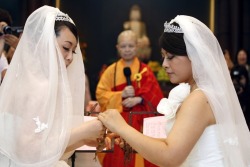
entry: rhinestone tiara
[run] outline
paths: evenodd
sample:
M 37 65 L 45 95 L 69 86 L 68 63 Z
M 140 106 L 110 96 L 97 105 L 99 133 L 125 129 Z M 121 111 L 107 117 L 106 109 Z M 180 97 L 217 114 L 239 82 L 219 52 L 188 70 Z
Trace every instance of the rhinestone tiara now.
M 73 24 L 74 24 L 73 20 L 66 14 L 65 14 L 61 12 L 56 16 L 55 21 L 67 21 Z
M 180 27 L 172 25 L 173 24 L 167 23 L 167 20 L 164 24 L 164 32 L 173 33 L 183 33 L 182 29 Z

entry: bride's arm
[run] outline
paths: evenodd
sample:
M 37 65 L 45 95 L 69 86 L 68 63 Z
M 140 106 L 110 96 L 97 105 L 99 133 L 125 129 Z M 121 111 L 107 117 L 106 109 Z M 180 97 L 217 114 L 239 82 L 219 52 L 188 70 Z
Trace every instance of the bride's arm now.
M 79 126 L 72 129 L 70 139 L 68 145 L 67 149 L 66 147 L 66 152 L 71 151 L 83 145 L 88 145 L 92 146 L 97 145 L 96 139 L 100 137 L 102 133 L 103 127 L 102 123 L 97 119 L 96 119 L 89 121 L 85 122 Z
M 215 123 L 213 113 L 207 100 L 204 94 L 200 91 L 196 91 L 186 99 L 183 103 L 177 114 L 176 119 L 174 125 L 167 138 L 163 140 L 150 137 L 144 135 L 136 130 L 132 127 L 127 124 L 121 116 L 119 112 L 115 110 L 109 110 L 99 114 L 98 118 L 104 123 L 107 128 L 113 132 L 118 134 L 132 147 L 141 155 L 146 159 L 155 164 L 159 166 L 178 166 L 182 164 L 187 157 L 194 146 L 202 134 L 205 128 L 210 125 Z

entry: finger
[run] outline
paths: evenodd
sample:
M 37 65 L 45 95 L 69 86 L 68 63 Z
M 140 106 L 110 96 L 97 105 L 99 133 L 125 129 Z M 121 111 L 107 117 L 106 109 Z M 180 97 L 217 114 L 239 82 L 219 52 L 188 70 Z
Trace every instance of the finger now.
M 108 133 L 107 136 L 111 138 L 115 138 L 119 137 L 119 135 L 115 133 Z
M 124 142 L 122 140 L 119 144 L 120 149 L 121 148 L 124 148 Z
M 99 113 L 98 118 L 99 120 L 104 121 L 104 113 Z
M 105 144 L 107 149 L 111 149 L 111 139 L 108 137 L 106 137 L 105 140 Z
M 119 145 L 120 141 L 118 138 L 114 140 L 114 143 L 117 145 Z
M 122 101 L 122 105 L 125 106 L 126 106 L 128 100 L 126 99 Z
M 125 98 L 127 99 L 123 100 L 123 103 L 126 104 L 130 101 L 131 98 Z
M 106 132 L 106 128 L 104 128 L 100 131 L 100 135 L 101 137 L 99 138 L 103 138 L 103 137 Z

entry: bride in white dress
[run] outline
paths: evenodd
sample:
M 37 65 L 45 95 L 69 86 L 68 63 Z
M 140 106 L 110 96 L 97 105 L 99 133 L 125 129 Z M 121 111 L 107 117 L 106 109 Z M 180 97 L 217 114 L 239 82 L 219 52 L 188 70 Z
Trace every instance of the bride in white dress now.
M 96 119 L 88 122 L 83 122 L 84 108 L 85 79 L 84 66 L 79 45 L 77 31 L 73 21 L 68 15 L 53 7 L 47 6 L 43 6 L 34 11 L 28 18 L 25 24 L 24 30 L 2 84 L 0 88 L 0 167 L 57 167 L 68 166 L 65 162 L 59 160 L 71 155 L 71 151 L 82 145 L 87 144 L 91 141 L 95 144 L 97 144 L 96 140 L 102 131 L 102 123 Z
M 169 97 L 161 100 L 157 108 L 158 111 L 166 116 L 167 122 L 167 130 L 168 136 L 164 139 L 157 139 L 143 135 L 131 127 L 126 123 L 115 109 L 111 109 L 101 113 L 98 117 L 108 129 L 117 134 L 146 159 L 155 164 L 162 167 L 171 167 L 175 166 L 190 167 L 246 167 L 250 166 L 250 135 L 234 88 L 231 79 L 223 53 L 216 38 L 206 25 L 194 18 L 189 16 L 180 15 L 175 17 L 172 21 L 164 23 L 164 32 L 160 38 L 160 44 L 163 61 L 162 65 L 165 69 L 169 77 L 171 82 L 179 85 L 170 92 Z

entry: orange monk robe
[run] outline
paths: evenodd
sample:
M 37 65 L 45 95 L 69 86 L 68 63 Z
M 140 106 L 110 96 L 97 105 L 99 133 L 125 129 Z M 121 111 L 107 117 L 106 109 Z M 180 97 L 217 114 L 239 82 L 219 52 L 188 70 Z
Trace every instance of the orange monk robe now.
M 129 109 L 122 106 L 122 91 L 127 85 L 127 81 L 124 75 L 123 70 L 125 66 L 124 60 L 120 59 L 119 61 L 114 63 L 107 68 L 102 75 L 100 80 L 97 86 L 96 93 L 96 97 L 101 107 L 101 110 L 104 111 L 107 109 L 118 109 L 124 119 L 128 122 L 129 118 L 129 111 L 155 111 L 156 107 L 163 96 L 163 94 L 157 81 L 153 73 L 149 67 L 145 64 L 140 62 L 136 56 L 130 66 L 131 71 L 131 75 L 130 79 L 135 90 L 135 96 L 139 96 L 143 98 L 142 103 L 135 106 Z M 115 156 L 110 153 L 106 154 L 105 159 L 104 157 L 103 167 L 107 166 L 111 167 L 108 165 L 123 167 L 123 153 L 121 149 L 115 146 Z M 132 120 L 132 126 L 140 131 L 142 126 L 144 117 L 153 116 L 145 114 L 146 115 L 133 115 Z M 133 160 L 132 160 L 129 166 L 134 167 Z M 139 76 L 138 75 L 142 77 L 136 80 L 135 76 Z M 144 165 L 148 167 L 153 165 Z

